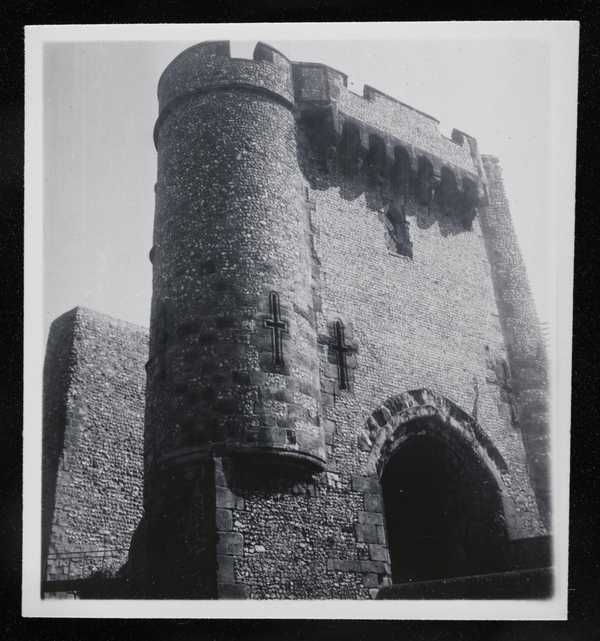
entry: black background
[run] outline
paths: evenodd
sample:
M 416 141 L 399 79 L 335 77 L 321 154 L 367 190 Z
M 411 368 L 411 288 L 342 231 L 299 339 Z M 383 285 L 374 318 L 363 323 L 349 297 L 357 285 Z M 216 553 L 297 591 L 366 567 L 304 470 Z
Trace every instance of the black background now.
M 344 639 L 375 641 L 383 638 L 440 641 L 516 641 L 534 639 L 549 641 L 592 641 L 600 638 L 599 616 L 600 555 L 598 551 L 600 475 L 599 446 L 598 330 L 600 314 L 597 303 L 600 212 L 596 202 L 600 173 L 596 148 L 600 146 L 598 84 L 600 65 L 598 0 L 566 3 L 546 0 L 509 6 L 505 3 L 445 3 L 443 12 L 432 0 L 421 0 L 417 3 L 313 1 L 247 2 L 176 2 L 172 0 L 127 2 L 5 2 L 0 5 L 0 92 L 1 154 L 0 175 L 0 244 L 2 261 L 0 326 L 3 348 L 0 354 L 1 392 L 0 463 L 0 633 L 6 639 L 40 640 L 127 639 L 274 639 L 281 640 Z M 90 24 L 172 22 L 386 21 L 390 20 L 581 20 L 578 128 L 573 349 L 569 606 L 568 622 L 435 622 L 389 621 L 142 620 L 24 619 L 20 616 L 21 603 L 22 413 L 23 227 L 24 26 L 30 24 Z

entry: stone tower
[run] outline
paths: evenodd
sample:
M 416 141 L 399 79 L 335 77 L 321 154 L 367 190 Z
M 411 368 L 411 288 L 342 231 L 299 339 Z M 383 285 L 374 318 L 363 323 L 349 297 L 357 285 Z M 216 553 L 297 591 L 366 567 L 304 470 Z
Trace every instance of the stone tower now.
M 171 536 L 208 523 L 205 511 L 215 501 L 207 480 L 216 451 L 252 460 L 322 470 L 326 458 L 319 400 L 319 368 L 314 310 L 310 231 L 298 158 L 291 63 L 268 47 L 259 45 L 255 61 L 229 59 L 227 43 L 206 43 L 183 52 L 166 70 L 159 83 L 160 114 L 155 131 L 158 158 L 153 263 L 153 295 L 148 374 L 145 459 L 147 476 L 146 509 L 150 517 L 150 540 L 162 549 Z M 166 521 L 166 532 L 154 525 L 156 512 L 163 519 L 166 504 L 178 514 L 188 513 L 187 496 L 180 498 L 183 475 L 199 495 L 201 523 L 186 523 L 174 534 L 171 516 Z M 185 559 L 186 571 L 195 565 L 186 555 L 197 552 L 193 544 L 177 550 Z M 212 533 L 194 531 L 189 536 L 209 537 Z M 166 572 L 170 574 L 172 560 L 167 552 Z
M 491 160 L 480 160 L 474 139 L 455 130 L 451 140 L 440 135 L 435 120 L 367 86 L 363 98 L 347 90 L 345 75 L 323 65 L 292 63 L 272 47 L 258 43 L 253 60 L 231 59 L 228 42 L 207 42 L 187 49 L 170 64 L 159 81 L 159 116 L 154 133 L 158 156 L 153 262 L 153 290 L 145 436 L 145 580 L 158 594 L 185 596 L 363 597 L 401 577 L 429 578 L 398 557 L 414 543 L 415 556 L 447 557 L 447 574 L 479 573 L 508 568 L 512 541 L 545 533 L 545 477 L 527 444 L 546 436 L 520 419 L 536 385 L 535 400 L 543 411 L 545 373 L 542 360 L 529 359 L 535 374 L 524 384 L 517 360 L 525 336 L 536 334 L 536 319 L 518 317 L 523 305 L 531 307 L 522 264 L 513 260 L 516 245 L 508 211 L 497 194 L 502 188 Z M 417 493 L 428 464 L 437 489 L 423 490 L 439 511 L 449 514 L 445 544 L 426 543 L 430 532 L 413 525 L 402 533 L 398 491 Z M 440 528 L 439 517 L 420 514 L 409 495 L 404 517 Z M 448 497 L 435 499 L 438 486 L 447 488 Z M 520 291 L 511 299 L 510 282 Z
M 268 45 L 258 43 L 252 60 L 230 58 L 228 42 L 205 42 L 185 50 L 165 69 L 158 86 L 159 114 L 155 129 L 158 164 L 152 261 L 153 285 L 143 452 L 143 517 L 133 537 L 125 572 L 136 596 L 186 598 L 383 598 L 419 596 L 538 596 L 548 593 L 548 542 L 550 532 L 546 361 L 538 324 L 496 160 L 479 154 L 475 139 L 459 131 L 443 137 L 435 119 L 366 85 L 362 97 L 349 90 L 345 74 L 322 64 L 292 62 Z M 450 588 L 438 580 L 456 577 Z

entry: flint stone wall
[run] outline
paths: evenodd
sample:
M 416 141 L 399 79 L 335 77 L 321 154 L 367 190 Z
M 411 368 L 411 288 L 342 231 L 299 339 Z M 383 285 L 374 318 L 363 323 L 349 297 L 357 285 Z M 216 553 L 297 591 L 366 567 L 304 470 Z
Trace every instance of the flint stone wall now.
M 344 75 L 321 65 L 292 63 L 292 82 L 274 83 L 273 78 L 287 76 L 291 62 L 262 44 L 251 62 L 229 61 L 222 42 L 191 49 L 187 56 L 197 56 L 198 73 L 160 81 L 161 103 L 188 90 L 195 95 L 174 106 L 182 112 L 198 107 L 215 122 L 201 122 L 207 138 L 227 125 L 232 134 L 216 156 L 197 167 L 185 127 L 177 129 L 177 115 L 168 108 L 157 124 L 157 143 L 170 134 L 186 153 L 159 159 L 154 260 L 153 356 L 148 367 L 154 391 L 148 396 L 146 423 L 160 426 L 158 442 L 147 428 L 146 459 L 149 469 L 164 454 L 181 446 L 202 445 L 214 464 L 214 516 L 215 596 L 222 598 L 373 598 L 392 581 L 380 482 L 369 470 L 370 445 L 361 439 L 368 421 L 386 400 L 408 390 L 427 388 L 448 399 L 478 422 L 482 439 L 491 441 L 504 465 L 499 467 L 510 539 L 524 539 L 545 534 L 528 475 L 527 459 L 510 382 L 510 366 L 491 260 L 480 222 L 487 203 L 479 201 L 479 213 L 467 226 L 443 202 L 418 203 L 413 189 L 394 201 L 406 218 L 412 256 L 400 253 L 390 238 L 390 187 L 371 179 L 363 157 L 345 167 L 341 157 L 324 159 L 300 116 L 292 122 L 289 102 L 333 105 L 330 124 L 335 129 L 347 117 L 360 124 L 362 144 L 370 132 L 383 132 L 390 150 L 393 140 L 436 157 L 436 182 L 445 163 L 484 183 L 498 181 L 497 171 L 484 175 L 474 140 L 458 133 L 451 141 L 439 133 L 436 120 L 367 87 L 363 98 L 348 91 Z M 290 404 L 291 397 L 263 373 L 254 379 L 234 359 L 251 365 L 248 335 L 258 334 L 267 310 L 259 285 L 271 279 L 268 233 L 278 212 L 287 210 L 298 224 L 270 230 L 286 239 L 285 274 L 278 287 L 289 281 L 282 301 L 291 332 L 317 341 L 318 363 L 309 358 L 302 368 L 318 372 L 318 389 L 296 390 L 311 399 L 311 420 L 322 431 L 324 472 L 296 468 L 289 462 L 254 466 L 251 455 L 242 461 L 223 445 L 238 438 L 235 423 L 244 401 L 238 390 L 260 387 L 271 406 Z M 141 393 L 117 416 L 100 400 L 97 411 L 117 433 L 133 430 L 132 407 L 142 407 L 143 376 L 129 384 Z M 105 382 L 98 378 L 81 346 L 73 362 L 89 373 L 84 384 L 70 374 L 61 384 L 94 400 Z M 348 355 L 348 389 L 339 388 L 339 371 L 332 345 L 332 326 L 342 321 L 352 353 Z M 206 531 L 201 537 L 185 537 L 186 558 L 200 558 L 214 542 Z M 112 526 L 119 541 L 139 516 L 139 501 Z M 199 356 L 188 359 L 192 374 L 173 357 L 192 334 Z M 53 540 L 70 536 L 78 543 L 75 524 L 66 509 Z M 289 438 L 284 413 L 266 430 L 269 438 Z M 69 433 L 81 423 L 72 418 L 78 405 L 67 395 L 65 424 Z M 173 372 L 204 389 L 199 397 L 176 382 Z M 162 315 L 158 298 L 177 303 L 175 317 Z M 174 508 L 194 521 L 201 513 L 182 501 Z M 250 167 L 251 193 L 238 194 L 245 167 Z M 200 261 L 211 248 L 211 224 L 218 230 L 217 254 Z M 75 461 L 94 448 L 84 438 L 74 450 Z M 238 284 L 245 279 L 257 287 L 250 300 Z M 263 120 L 281 121 L 279 127 L 256 127 L 258 110 Z M 132 465 L 141 476 L 141 413 L 138 457 Z M 105 480 L 122 477 L 120 467 L 108 468 Z M 261 204 L 261 221 L 252 217 L 252 202 Z M 492 208 L 492 215 L 510 217 L 507 208 Z M 103 345 L 105 328 L 98 326 L 96 340 Z M 286 132 L 285 140 L 270 140 L 280 129 Z M 249 415 L 256 411 L 256 399 L 249 397 Z M 61 504 L 71 502 L 66 489 L 61 491 Z M 293 266 L 302 277 L 295 288 Z M 240 262 L 239 247 L 245 250 L 247 262 Z M 236 123 L 241 113 L 253 121 Z M 230 346 L 242 336 L 238 352 Z M 228 305 L 239 312 L 229 319 Z M 274 179 L 286 175 L 273 191 Z M 270 175 L 256 173 L 261 165 Z M 209 77 L 210 91 L 202 87 Z
M 507 526 L 513 540 L 545 533 L 531 486 L 521 434 L 512 417 L 511 404 L 494 367 L 507 356 L 487 255 L 478 218 L 470 231 L 455 225 L 435 203 L 425 208 L 410 198 L 406 203 L 414 258 L 397 255 L 386 243 L 385 204 L 366 184 L 364 172 L 349 178 L 339 171 L 325 175 L 308 159 L 316 256 L 319 265 L 321 310 L 316 313 L 318 336 L 329 336 L 331 322 L 341 318 L 357 344 L 351 390 L 339 390 L 337 365 L 329 359 L 327 345 L 321 344 L 321 397 L 327 448 L 327 472 L 302 480 L 249 479 L 248 474 L 232 478 L 230 488 L 244 505 L 231 507 L 224 536 L 238 541 L 228 556 L 232 577 L 245 596 L 252 598 L 374 598 L 378 589 L 391 583 L 380 484 L 366 473 L 368 452 L 359 447 L 358 437 L 370 414 L 389 397 L 407 390 L 426 387 L 451 400 L 469 414 L 475 414 L 480 426 L 499 451 L 508 468 L 501 473 L 508 500 Z
M 42 569 L 48 580 L 85 578 L 101 569 L 114 574 L 127 559 L 130 539 L 142 513 L 143 475 L 142 451 L 145 379 L 144 364 L 147 357 L 147 330 L 78 306 L 55 320 L 50 329 L 44 374 L 43 531 L 44 559 L 48 554 L 47 567 Z
M 335 159 L 325 168 L 307 138 L 299 143 L 312 235 L 313 258 L 318 274 L 318 300 L 314 310 L 319 338 L 322 420 L 327 449 L 327 471 L 307 478 L 240 468 L 234 461 L 223 459 L 222 486 L 218 538 L 224 541 L 219 562 L 219 584 L 222 596 L 234 594 L 254 598 L 371 598 L 391 580 L 379 481 L 366 473 L 369 450 L 359 446 L 358 437 L 369 416 L 386 399 L 404 391 L 426 387 L 446 397 L 475 418 L 506 464 L 501 473 L 506 498 L 508 531 L 513 540 L 545 533 L 528 476 L 527 462 L 508 381 L 503 376 L 508 358 L 489 259 L 478 217 L 467 230 L 439 203 L 419 204 L 411 193 L 402 202 L 408 223 L 413 257 L 400 256 L 389 242 L 386 214 L 391 203 L 385 189 L 369 183 L 365 166 L 349 176 Z M 346 90 L 344 75 L 324 67 L 297 64 L 296 95 L 316 102 L 334 100 L 339 113 L 355 118 L 369 130 L 376 129 L 437 156 L 438 160 L 476 174 L 481 168 L 474 141 L 462 135 L 451 141 L 440 135 L 435 120 L 370 89 L 361 97 Z M 343 321 L 358 349 L 351 357 L 352 383 L 349 390 L 339 390 L 337 367 L 326 340 L 336 319 Z

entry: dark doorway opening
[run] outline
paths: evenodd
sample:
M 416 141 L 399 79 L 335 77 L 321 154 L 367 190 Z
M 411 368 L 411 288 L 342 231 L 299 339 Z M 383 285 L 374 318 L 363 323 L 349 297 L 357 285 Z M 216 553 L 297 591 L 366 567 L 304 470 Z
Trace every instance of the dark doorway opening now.
M 429 580 L 499 571 L 506 568 L 505 558 L 507 539 L 501 499 L 495 481 L 483 463 L 479 461 L 468 445 L 437 435 L 433 435 L 414 424 L 414 434 L 399 446 L 385 466 L 382 479 L 387 534 L 394 583 Z

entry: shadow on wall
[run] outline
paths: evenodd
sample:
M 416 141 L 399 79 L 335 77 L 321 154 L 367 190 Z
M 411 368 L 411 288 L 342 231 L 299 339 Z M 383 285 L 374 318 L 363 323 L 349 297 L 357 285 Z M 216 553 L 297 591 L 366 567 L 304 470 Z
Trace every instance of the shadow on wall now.
M 368 134 L 368 144 L 363 144 L 359 126 L 349 120 L 343 123 L 341 135 L 336 135 L 330 115 L 304 115 L 298 130 L 298 160 L 300 168 L 312 189 L 322 191 L 335 186 L 344 200 L 352 201 L 364 194 L 367 208 L 384 214 L 388 224 L 402 240 L 407 237 L 407 231 L 400 229 L 398 223 L 406 227 L 407 217 L 413 218 L 420 229 L 427 229 L 437 222 L 442 236 L 456 235 L 472 229 L 472 224 L 480 199 L 477 182 L 467 176 L 457 176 L 454 170 L 447 166 L 434 167 L 440 162 L 424 153 L 398 145 L 386 144 L 382 137 L 376 134 Z
M 50 326 L 43 375 L 44 392 L 43 397 L 42 489 L 42 581 L 46 578 L 48 556 L 50 552 L 51 533 L 56 500 L 56 492 L 57 478 L 61 455 L 64 450 L 65 430 L 67 420 L 66 401 L 69 385 L 69 365 L 72 359 L 73 333 L 73 324 L 77 309 L 73 309 L 58 317 Z

